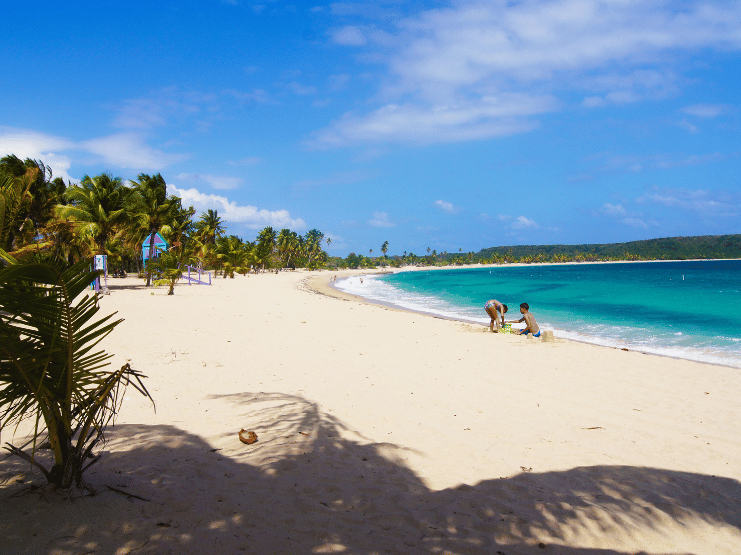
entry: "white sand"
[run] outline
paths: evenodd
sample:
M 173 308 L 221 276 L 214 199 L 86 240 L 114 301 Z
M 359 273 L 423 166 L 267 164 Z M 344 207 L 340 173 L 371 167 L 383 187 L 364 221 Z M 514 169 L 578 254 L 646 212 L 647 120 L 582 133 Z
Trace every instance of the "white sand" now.
M 490 333 L 484 328 L 308 292 L 303 279 L 328 280 L 330 273 L 296 272 L 216 280 L 213 287 L 178 285 L 173 297 L 160 287 L 152 293 L 133 278 L 113 282 L 113 292 L 102 304 L 126 319 L 104 343 L 117 367 L 126 362 L 150 377 L 145 381 L 157 404 L 156 414 L 147 400 L 130 388 L 101 460 L 86 476 L 101 492 L 91 497 L 70 496 L 28 487 L 44 481 L 19 460 L 0 457 L 0 553 L 65 554 L 100 553 L 251 553 L 590 554 L 728 554 L 741 551 L 741 420 L 738 416 L 741 372 L 737 370 L 558 340 L 553 343 Z M 260 440 L 249 447 L 237 439 L 240 429 L 255 430 Z M 3 430 L 3 441 L 10 441 L 12 430 Z

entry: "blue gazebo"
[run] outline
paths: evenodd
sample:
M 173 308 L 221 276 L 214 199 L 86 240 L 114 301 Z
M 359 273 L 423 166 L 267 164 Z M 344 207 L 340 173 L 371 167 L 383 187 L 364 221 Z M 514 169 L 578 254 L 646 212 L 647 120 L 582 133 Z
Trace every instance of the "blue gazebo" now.
M 154 233 L 154 242 L 152 252 L 152 258 L 156 258 L 159 256 L 160 250 L 166 251 L 169 246 L 159 233 Z M 142 256 L 145 268 L 150 255 L 150 248 L 151 234 L 142 242 Z

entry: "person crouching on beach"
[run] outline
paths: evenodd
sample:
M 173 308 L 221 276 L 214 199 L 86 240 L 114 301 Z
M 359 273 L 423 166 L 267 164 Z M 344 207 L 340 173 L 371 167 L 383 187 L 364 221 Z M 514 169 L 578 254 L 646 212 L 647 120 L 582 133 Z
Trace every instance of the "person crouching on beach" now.
M 504 315 L 508 310 L 508 306 L 494 299 L 491 300 L 487 301 L 484 308 L 491 319 L 490 327 L 490 331 L 495 332 L 498 332 L 500 328 L 504 323 Z M 496 331 L 493 328 L 496 323 Z M 499 324 L 501 319 L 501 325 Z
M 513 320 L 509 323 L 520 323 L 524 321 L 526 323 L 526 327 L 518 332 L 519 335 L 526 335 L 530 333 L 535 337 L 540 337 L 540 330 L 538 324 L 537 324 L 533 315 L 529 310 L 529 305 L 523 302 L 520 306 L 520 311 L 524 318 L 517 320 Z

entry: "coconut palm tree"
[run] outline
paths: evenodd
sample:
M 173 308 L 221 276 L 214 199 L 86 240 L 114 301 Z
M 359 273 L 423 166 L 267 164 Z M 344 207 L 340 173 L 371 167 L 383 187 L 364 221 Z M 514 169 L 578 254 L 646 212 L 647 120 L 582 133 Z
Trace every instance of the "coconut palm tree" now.
M 202 258 L 208 262 L 215 247 L 216 238 L 223 236 L 225 229 L 223 220 L 218 215 L 218 210 L 208 209 L 206 212 L 202 213 L 199 220 L 195 225 L 197 236 L 202 245 Z
M 118 370 L 104 370 L 110 356 L 95 346 L 123 320 L 113 320 L 113 314 L 97 319 L 98 295 L 82 295 L 100 272 L 89 270 L 90 260 L 84 260 L 70 267 L 61 259 L 40 263 L 19 263 L 0 249 L 0 257 L 8 265 L 0 271 L 0 429 L 11 426 L 28 417 L 34 418 L 42 424 L 35 432 L 31 452 L 9 444 L 5 449 L 36 466 L 53 486 L 64 488 L 82 485 L 82 473 L 99 459 L 92 451 L 104 438 L 105 428 L 114 418 L 123 397 L 123 389 L 129 384 L 151 399 L 141 380 L 143 376 L 126 364 Z M 46 435 L 55 459 L 50 469 L 35 458 L 36 447 Z
M 321 248 L 321 243 L 324 237 L 324 233 L 323 233 L 317 229 L 310 229 L 305 235 L 303 248 L 307 267 L 312 268 L 315 266 L 317 260 L 321 258 L 322 249 Z
M 146 229 L 147 236 L 149 237 L 148 260 L 153 260 L 155 253 L 155 235 L 166 225 L 172 222 L 173 214 L 173 203 L 167 198 L 165 181 L 159 173 L 152 177 L 144 173 L 138 175 L 138 181 L 134 183 L 134 190 L 136 194 L 130 196 L 132 209 L 136 222 L 142 229 Z M 146 270 L 147 279 L 146 286 L 150 286 L 152 273 L 148 266 Z
M 301 245 L 298 234 L 297 233 L 288 229 L 282 229 L 278 234 L 276 243 L 277 245 L 279 255 L 283 261 L 284 267 L 290 267 L 292 259 L 294 259 L 299 252 Z
M 276 247 L 277 235 L 275 231 L 272 227 L 268 226 L 258 233 L 256 244 L 256 256 L 261 262 L 264 271 L 265 266 L 270 264 L 271 257 Z
M 59 219 L 73 221 L 78 235 L 92 237 L 96 254 L 105 254 L 107 241 L 112 238 L 118 228 L 126 223 L 129 218 L 128 207 L 128 200 L 131 190 L 123 184 L 121 178 L 114 178 L 109 174 L 105 173 L 92 178 L 85 175 L 79 185 L 68 188 L 65 193 L 65 197 L 69 204 L 56 206 L 56 214 Z

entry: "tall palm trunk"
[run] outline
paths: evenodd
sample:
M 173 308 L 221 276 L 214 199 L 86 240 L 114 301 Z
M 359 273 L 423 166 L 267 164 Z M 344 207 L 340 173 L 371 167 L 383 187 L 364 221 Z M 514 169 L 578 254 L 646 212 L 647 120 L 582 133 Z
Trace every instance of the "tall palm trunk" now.
M 148 260 L 150 264 L 147 264 L 147 278 L 146 287 L 149 287 L 151 284 L 151 277 L 152 273 L 151 270 L 151 262 L 153 258 L 153 254 L 155 238 L 155 232 L 150 232 L 150 242 L 148 252 Z

